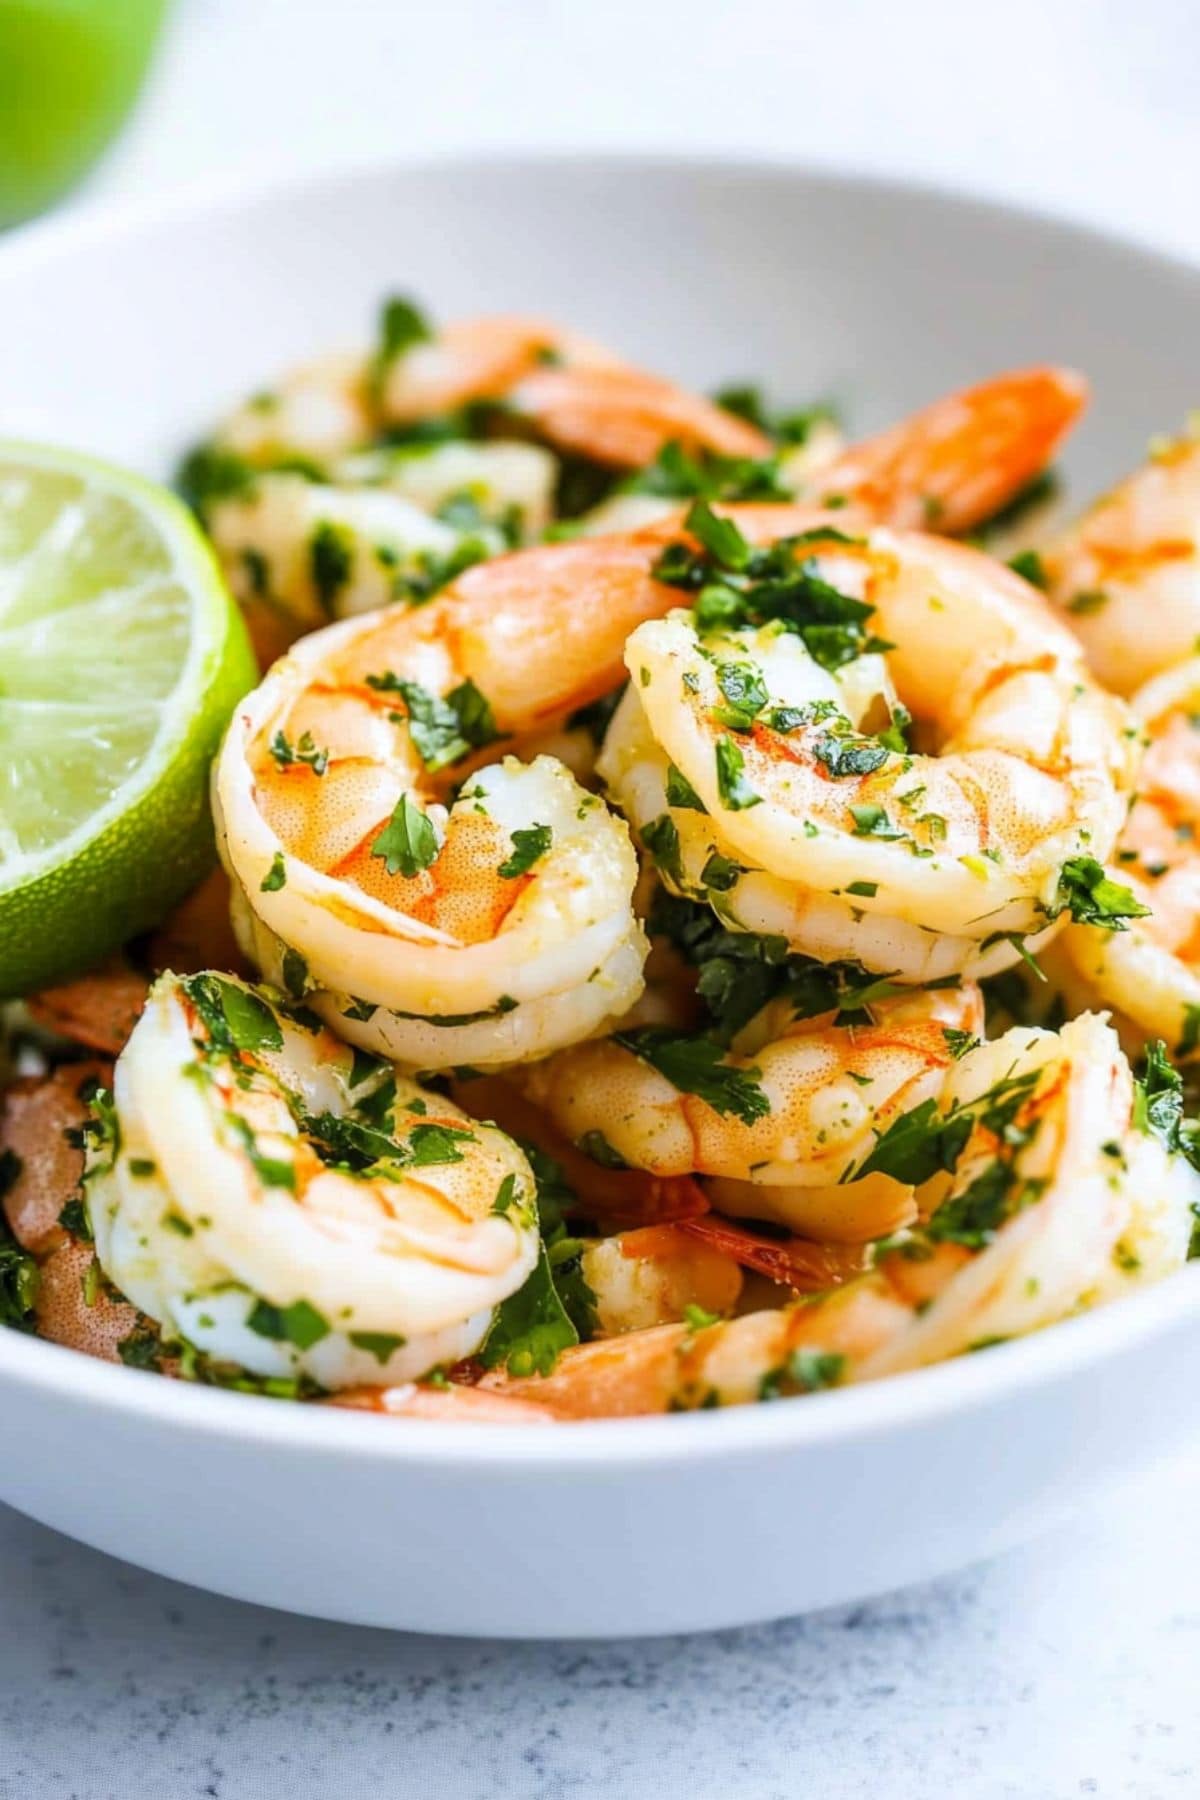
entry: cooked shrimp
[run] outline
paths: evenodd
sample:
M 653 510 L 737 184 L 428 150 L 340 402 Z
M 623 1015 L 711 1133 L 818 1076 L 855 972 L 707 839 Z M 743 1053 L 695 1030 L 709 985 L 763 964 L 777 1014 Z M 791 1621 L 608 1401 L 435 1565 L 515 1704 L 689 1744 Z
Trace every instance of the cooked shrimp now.
M 608 793 L 627 818 L 635 839 L 651 853 L 660 880 L 671 893 L 711 905 L 730 929 L 786 943 L 794 951 L 828 963 L 852 960 L 865 970 L 911 984 L 984 979 L 1014 965 L 1024 950 L 1035 955 L 1059 930 L 1053 922 L 1024 942 L 1002 932 L 985 939 L 936 931 L 916 919 L 864 913 L 856 897 L 845 898 L 782 879 L 731 854 L 712 818 L 694 804 L 672 805 L 680 790 L 678 774 L 651 732 L 637 687 L 629 686 L 614 714 L 595 768 Z M 858 727 L 888 718 L 898 701 L 881 657 L 862 657 L 852 666 L 854 685 L 843 674 L 838 699 L 850 723 Z M 783 641 L 772 652 L 777 659 L 796 655 Z
M 322 461 L 348 452 L 371 436 L 373 420 L 362 357 L 354 352 L 335 352 L 290 371 L 275 389 L 256 392 L 225 421 L 215 439 L 220 448 L 258 466 L 297 456 Z
M 625 657 L 651 733 L 680 775 L 725 858 L 853 904 L 867 919 L 881 915 L 977 942 L 1040 929 L 1062 908 L 1061 892 L 1080 859 L 1111 854 L 1133 786 L 1137 734 L 1122 706 L 1090 678 L 1074 641 L 1031 586 L 973 549 L 879 528 L 850 540 L 831 530 L 810 531 L 765 568 L 715 520 L 718 554 L 671 553 L 673 579 L 701 590 L 698 612 L 646 622 L 628 640 Z M 888 674 L 934 753 L 907 752 L 854 725 L 854 708 L 840 697 L 858 656 L 876 647 L 860 635 L 866 615 L 885 641 Z M 762 508 L 732 512 L 757 524 Z
M 553 455 L 541 446 L 517 441 L 452 440 L 439 444 L 398 444 L 362 450 L 331 464 L 328 477 L 339 487 L 376 488 L 395 495 L 448 522 L 458 522 L 460 530 L 494 526 L 513 543 L 537 542 L 552 519 L 558 465 Z
M 641 1229 L 586 1243 L 581 1258 L 581 1273 L 594 1299 L 596 1328 L 603 1335 L 614 1335 L 685 1318 L 690 1307 L 720 1315 L 732 1313 L 742 1289 L 742 1271 L 734 1257 L 673 1225 Z
M 626 827 L 550 757 L 524 765 L 509 757 L 462 778 L 482 749 L 511 732 L 530 731 L 610 684 L 628 626 L 669 602 L 669 591 L 648 576 L 648 547 L 617 541 L 529 550 L 471 571 L 424 609 L 343 622 L 303 641 L 238 709 L 216 767 L 215 804 L 221 853 L 239 891 L 238 924 L 247 952 L 283 987 L 311 992 L 312 1004 L 353 1041 L 419 1068 L 502 1064 L 559 1049 L 625 1012 L 641 990 L 645 943 L 630 902 L 638 870 Z M 589 614 L 573 578 L 577 571 L 606 610 Z M 452 770 L 462 784 L 448 808 L 442 801 Z M 554 657 L 544 656 L 546 633 L 556 634 Z
M 923 528 L 952 536 L 968 532 L 1008 504 L 1047 465 L 1084 406 L 1088 391 L 1083 378 L 1068 368 L 1038 367 L 1000 375 L 972 388 L 946 396 L 818 468 L 798 488 L 799 497 L 847 505 L 871 518 L 898 528 Z
M 505 539 L 490 526 L 464 533 L 444 524 L 410 500 L 382 489 L 336 487 L 314 483 L 297 474 L 261 474 L 249 488 L 212 504 L 205 520 L 229 584 L 244 608 L 270 607 L 287 619 L 292 633 L 376 609 L 406 596 L 422 597 L 463 557 L 469 563 L 506 548 Z
M 1155 448 L 1149 461 L 1096 503 L 1040 554 L 1048 593 L 1064 610 L 1099 679 L 1115 692 L 1128 696 L 1152 677 L 1191 656 L 1200 637 L 1200 440 L 1189 436 Z
M 836 1228 L 811 1234 L 858 1242 L 870 1234 L 853 1224 L 859 1195 L 840 1184 L 866 1157 L 876 1137 L 901 1115 L 939 1097 L 953 1063 L 983 1024 L 979 990 L 970 987 L 881 1001 L 862 1024 L 838 1025 L 833 1014 L 796 1019 L 784 1001 L 750 1024 L 727 1056 L 703 1036 L 648 1030 L 575 1046 L 516 1075 L 525 1092 L 572 1141 L 602 1161 L 639 1168 L 660 1177 L 695 1174 L 753 1186 L 755 1201 L 735 1209 L 803 1231 L 816 1220 L 833 1219 Z M 861 1196 L 875 1218 L 878 1196 Z
M 1190 1058 L 1200 1047 L 1200 719 L 1200 658 L 1193 658 L 1155 678 L 1134 696 L 1132 704 L 1150 743 L 1141 767 L 1136 799 L 1118 845 L 1113 873 L 1147 909 L 1145 915 L 1131 920 L 1127 930 L 1114 933 L 1086 925 L 1074 925 L 1062 935 L 1063 949 L 1095 1000 L 1116 1008 L 1133 1044 L 1160 1037 Z
M 309 1375 L 325 1388 L 412 1379 L 475 1350 L 488 1332 L 494 1307 L 524 1282 L 538 1255 L 535 1189 L 529 1165 L 513 1141 L 371 1059 L 362 1059 L 329 1033 L 244 983 L 205 973 L 182 980 L 162 977 L 116 1066 L 113 1094 L 117 1129 L 88 1149 L 87 1210 L 101 1266 L 120 1291 L 172 1337 L 261 1376 Z
M 616 468 L 637 468 L 651 460 L 666 441 L 728 455 L 763 456 L 770 440 L 743 419 L 663 378 L 640 370 L 587 340 L 539 319 L 514 316 L 485 317 L 452 323 L 435 332 L 411 310 L 404 343 L 370 359 L 334 356 L 285 378 L 272 393 L 256 396 L 224 425 L 216 442 L 257 464 L 297 453 L 322 460 L 346 454 L 367 443 L 378 428 L 408 428 L 482 402 L 500 403 L 509 436 L 525 428 L 556 448 Z
M 668 1326 L 566 1351 L 551 1375 L 516 1379 L 493 1373 L 483 1383 L 490 1391 L 536 1400 L 564 1418 L 615 1416 L 750 1402 L 912 1369 L 1045 1326 L 1183 1263 L 1193 1208 L 1200 1195 L 1200 1175 L 1134 1124 L 1132 1077 L 1110 1026 L 1085 1014 L 1055 1033 L 1018 1029 L 965 1055 L 952 1074 L 942 1101 L 940 1155 L 950 1146 L 945 1132 L 960 1120 L 950 1174 L 931 1181 L 926 1224 L 883 1252 L 872 1270 L 833 1292 L 778 1311 L 758 1312 L 703 1328 Z

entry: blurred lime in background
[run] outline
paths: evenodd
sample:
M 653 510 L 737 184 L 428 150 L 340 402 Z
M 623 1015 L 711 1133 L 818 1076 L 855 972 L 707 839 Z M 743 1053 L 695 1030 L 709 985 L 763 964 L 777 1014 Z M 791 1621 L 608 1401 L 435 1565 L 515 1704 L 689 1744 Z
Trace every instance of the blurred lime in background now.
M 69 189 L 87 170 L 119 129 L 138 93 L 169 0 L 0 0 L 0 228 L 36 214 Z

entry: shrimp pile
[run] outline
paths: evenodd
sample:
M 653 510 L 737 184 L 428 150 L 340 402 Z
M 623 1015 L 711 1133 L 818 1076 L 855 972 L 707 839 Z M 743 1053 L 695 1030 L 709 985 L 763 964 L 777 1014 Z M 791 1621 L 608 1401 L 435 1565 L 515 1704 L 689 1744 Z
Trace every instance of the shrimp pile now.
M 1200 450 L 1191 436 L 1156 445 L 1147 466 L 1043 542 L 1031 503 L 1087 396 L 1081 376 L 1052 366 L 1004 373 L 853 443 L 825 404 L 777 414 L 745 386 L 708 400 L 551 321 L 505 315 L 436 326 L 408 300 L 385 305 L 376 346 L 314 361 L 235 408 L 181 473 L 252 630 L 263 677 L 232 718 L 211 777 L 219 870 L 176 915 L 109 965 L 14 1009 L 0 1116 L 0 1321 L 92 1355 L 181 1379 L 396 1416 L 535 1425 L 772 1401 L 918 1369 L 1058 1323 L 1182 1267 L 1200 1239 L 1200 1151 L 1185 1084 L 1200 1054 Z

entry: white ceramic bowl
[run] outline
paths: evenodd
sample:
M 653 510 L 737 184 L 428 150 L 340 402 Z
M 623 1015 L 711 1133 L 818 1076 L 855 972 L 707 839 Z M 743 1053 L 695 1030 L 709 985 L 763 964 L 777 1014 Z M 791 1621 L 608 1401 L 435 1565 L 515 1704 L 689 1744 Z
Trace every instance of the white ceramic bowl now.
M 1023 1343 L 868 1387 L 738 1411 L 546 1429 L 443 1426 L 302 1408 L 174 1384 L 0 1331 L 0 1497 L 69 1534 L 163 1573 L 250 1600 L 344 1620 L 477 1635 L 601 1635 L 712 1627 L 775 1616 L 888 1589 L 994 1552 L 1173 1450 L 1189 1435 L 1200 1364 L 1200 1269 Z M 1018 363 L 1052 358 L 1079 364 L 1095 382 L 1094 409 L 1067 461 L 1080 494 L 1136 460 L 1149 433 L 1169 427 L 1200 394 L 1195 348 L 1200 272 L 1094 234 L 920 189 L 771 167 L 636 160 L 486 160 L 358 174 L 197 205 L 164 217 L 50 225 L 0 248 L 0 428 L 87 447 L 160 473 L 223 406 L 296 357 L 359 336 L 378 297 L 396 287 L 425 298 L 439 314 L 523 306 L 555 315 L 695 384 L 762 375 L 781 399 L 833 393 L 869 428 L 946 389 Z

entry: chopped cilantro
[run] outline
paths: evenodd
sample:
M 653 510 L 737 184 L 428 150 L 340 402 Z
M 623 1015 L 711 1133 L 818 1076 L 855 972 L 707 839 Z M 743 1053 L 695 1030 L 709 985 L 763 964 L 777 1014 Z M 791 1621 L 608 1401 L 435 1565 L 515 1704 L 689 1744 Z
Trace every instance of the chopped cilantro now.
M 737 731 L 748 731 L 756 718 L 768 704 L 769 696 L 760 671 L 751 662 L 720 662 L 716 669 L 717 682 L 724 696 L 725 704 L 715 710 L 714 715 L 719 722 Z
M 258 1335 L 273 1341 L 288 1342 L 302 1351 L 309 1349 L 329 1335 L 331 1326 L 319 1311 L 303 1298 L 284 1307 L 279 1307 L 260 1298 L 256 1300 L 246 1320 L 247 1326 Z
M 528 828 L 516 828 L 511 833 L 513 847 L 512 854 L 498 867 L 498 873 L 502 879 L 515 879 L 527 873 L 549 849 L 552 841 L 552 829 L 549 825 L 536 824 Z
M 519 1289 L 496 1307 L 491 1327 L 479 1355 L 486 1369 L 503 1365 L 514 1376 L 549 1375 L 563 1350 L 579 1342 L 579 1336 L 556 1287 L 546 1246 L 542 1242 L 534 1270 Z
M 355 1347 L 373 1356 L 382 1367 L 396 1351 L 404 1347 L 407 1340 L 398 1334 L 366 1331 L 352 1331 L 347 1334 L 350 1343 Z
M 433 824 L 422 810 L 404 793 L 398 801 L 387 825 L 371 846 L 371 856 L 385 858 L 387 873 L 391 876 L 401 875 L 410 879 L 431 866 L 437 857 L 439 848 Z
M 813 743 L 813 753 L 833 777 L 838 779 L 874 773 L 888 761 L 889 748 L 878 740 L 861 737 L 849 732 L 830 731 L 816 738 Z
M 704 814 L 706 810 L 704 804 L 694 789 L 674 763 L 669 763 L 666 780 L 666 798 L 669 806 L 684 810 L 691 810 Z
M 651 855 L 659 871 L 678 886 L 684 882 L 680 841 L 678 829 L 670 815 L 665 813 L 643 826 L 640 832 L 641 843 Z
M 1044 590 L 1048 585 L 1048 575 L 1041 557 L 1036 550 L 1025 550 L 1013 556 L 1009 561 L 1009 567 L 1016 573 L 1032 585 Z
M 347 527 L 328 521 L 321 521 L 315 527 L 309 541 L 310 573 L 319 603 L 328 616 L 332 616 L 335 602 L 350 578 L 354 559 L 354 539 Z
M 780 412 L 772 411 L 766 403 L 761 388 L 752 384 L 741 384 L 720 389 L 713 397 L 718 405 L 748 422 L 783 445 L 803 445 L 808 441 L 816 427 L 823 424 L 837 423 L 837 412 L 829 402 L 816 402 L 801 408 L 790 408 Z
M 286 884 L 287 878 L 285 861 L 282 853 L 277 851 L 274 856 L 270 869 L 260 884 L 261 892 L 273 892 L 281 890 Z
M 1127 920 L 1148 915 L 1150 909 L 1137 900 L 1130 889 L 1112 880 L 1098 861 L 1090 856 L 1078 856 L 1069 859 L 1063 864 L 1054 901 L 1048 911 L 1052 918 L 1067 910 L 1075 922 L 1100 926 L 1114 931 L 1127 929 Z
M 460 1144 L 477 1142 L 476 1134 L 469 1129 L 432 1122 L 425 1122 L 414 1125 L 408 1136 L 411 1165 L 417 1167 L 423 1167 L 459 1163 L 464 1160 Z
M 653 1067 L 680 1091 L 694 1094 L 722 1116 L 735 1116 L 748 1126 L 771 1112 L 771 1105 L 759 1081 L 760 1071 L 756 1068 L 739 1069 L 725 1062 L 723 1047 L 711 1037 L 679 1033 L 660 1027 L 647 1027 L 635 1031 L 614 1033 L 614 1041 Z
M 282 730 L 278 730 L 270 742 L 270 753 L 280 768 L 299 764 L 308 766 L 316 776 L 323 776 L 328 765 L 329 750 L 317 747 L 309 730 L 304 732 L 296 745 L 292 746 Z
M 220 1048 L 248 1051 L 279 1050 L 283 1047 L 282 1030 L 273 1008 L 252 989 L 212 973 L 206 972 L 182 979 L 180 985 L 203 1023 L 212 1042 Z
M 433 340 L 433 331 L 421 310 L 406 296 L 394 295 L 386 298 L 380 309 L 377 344 L 370 366 L 368 382 L 372 393 L 378 397 L 393 363 L 415 345 Z
M 816 1392 L 836 1385 L 844 1372 L 846 1359 L 842 1354 L 818 1351 L 810 1348 L 798 1348 L 790 1353 L 783 1363 L 763 1376 L 759 1385 L 759 1401 L 772 1401 L 788 1395 Z
M 685 543 L 667 544 L 653 568 L 656 579 L 694 594 L 694 621 L 699 632 L 775 621 L 801 637 L 815 661 L 832 670 L 869 651 L 885 647 L 881 641 L 867 636 L 865 626 L 873 607 L 841 592 L 820 576 L 812 559 L 819 547 L 848 542 L 845 534 L 826 528 L 783 539 L 767 549 L 752 549 L 734 522 L 716 515 L 706 501 L 698 498 L 690 509 L 684 524 L 702 546 L 697 553 Z
M 722 804 L 731 811 L 747 810 L 761 803 L 761 798 L 750 785 L 744 776 L 744 757 L 740 748 L 731 737 L 718 738 L 715 748 L 716 775 L 718 791 Z
M 381 675 L 367 675 L 366 684 L 375 691 L 398 693 L 405 701 L 407 723 L 413 744 L 424 765 L 431 771 L 440 770 L 469 755 L 471 751 L 496 741 L 499 736 L 489 702 L 470 677 L 441 698 L 416 682 L 397 677 L 389 671 Z

